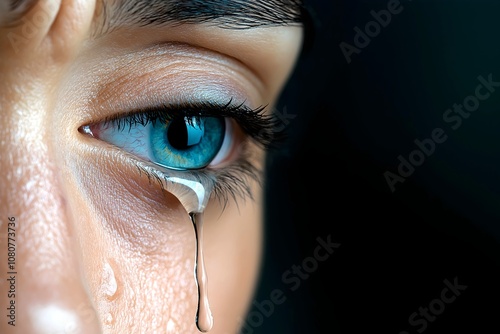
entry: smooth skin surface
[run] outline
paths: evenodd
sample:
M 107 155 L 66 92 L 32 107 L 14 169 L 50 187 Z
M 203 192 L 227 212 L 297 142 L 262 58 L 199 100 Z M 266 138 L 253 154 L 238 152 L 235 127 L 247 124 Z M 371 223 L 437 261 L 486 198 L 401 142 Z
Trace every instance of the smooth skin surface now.
M 9 325 L 7 315 L 9 284 L 2 280 L 0 287 L 1 333 L 198 333 L 194 320 L 197 303 L 197 292 L 193 273 L 195 242 L 192 223 L 179 199 L 136 171 L 133 157 L 106 143 L 84 135 L 78 130 L 81 126 L 158 101 L 217 98 L 245 101 L 252 107 L 269 104 L 271 110 L 294 66 L 302 40 L 302 28 L 293 26 L 252 28 L 247 30 L 230 30 L 202 24 L 190 24 L 168 27 L 120 27 L 102 36 L 96 36 L 95 25 L 102 13 L 102 3 L 90 0 L 30 1 L 10 17 L 4 10 L 0 18 L 0 254 L 3 278 L 7 271 L 8 246 L 7 231 L 8 217 L 15 217 L 16 327 Z M 251 301 L 259 271 L 262 244 L 261 189 L 257 182 L 248 179 L 254 198 L 229 201 L 224 210 L 216 199 L 206 208 L 204 238 L 205 262 L 209 280 L 209 296 L 214 318 L 213 334 L 232 334 L 237 332 Z M 265 153 L 255 146 L 251 148 L 255 164 L 262 164 Z

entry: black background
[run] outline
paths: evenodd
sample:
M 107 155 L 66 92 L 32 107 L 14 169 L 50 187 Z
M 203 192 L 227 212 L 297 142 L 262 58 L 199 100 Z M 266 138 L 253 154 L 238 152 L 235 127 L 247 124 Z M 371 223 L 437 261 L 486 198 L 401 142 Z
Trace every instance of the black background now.
M 339 46 L 342 41 L 354 45 L 355 27 L 364 30 L 366 24 L 374 20 L 369 11 L 386 9 L 389 1 L 331 0 L 308 0 L 306 4 L 313 18 L 316 32 L 313 45 L 305 50 L 277 108 L 283 115 L 286 110 L 289 138 L 277 151 L 270 153 L 266 187 L 266 245 L 262 276 L 254 302 L 260 304 L 269 299 L 272 290 L 283 290 L 286 300 L 264 316 L 255 304 L 246 320 L 244 333 L 399 333 L 403 331 L 429 333 L 498 333 L 500 304 L 499 244 L 500 236 L 500 179 L 498 175 L 500 146 L 500 91 L 492 93 L 455 131 L 442 119 L 445 111 L 474 93 L 480 75 L 500 82 L 500 2 L 483 0 L 455 1 L 401 0 L 403 10 L 398 14 L 348 63 Z M 447 137 L 413 174 L 391 191 L 384 177 L 386 171 L 397 173 L 400 155 L 407 158 L 416 147 L 414 141 L 427 139 L 435 128 L 442 128 Z M 329 237 L 341 246 L 293 291 L 281 275 L 311 256 L 318 245 L 317 238 Z M 468 287 L 425 328 L 409 324 L 409 316 L 441 296 L 445 279 L 452 281 Z

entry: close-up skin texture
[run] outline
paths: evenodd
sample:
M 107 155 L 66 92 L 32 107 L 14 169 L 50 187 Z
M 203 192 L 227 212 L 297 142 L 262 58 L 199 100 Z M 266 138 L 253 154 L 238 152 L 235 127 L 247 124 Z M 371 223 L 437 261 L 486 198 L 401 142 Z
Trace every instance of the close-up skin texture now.
M 271 112 L 296 63 L 303 41 L 300 2 L 289 0 L 210 1 L 80 0 L 0 0 L 0 226 L 0 259 L 12 259 L 12 280 L 0 282 L 0 305 L 1 313 L 0 333 L 86 333 L 200 333 L 195 320 L 198 307 L 198 291 L 194 273 L 197 243 L 190 212 L 203 212 L 202 248 L 208 281 L 207 290 L 213 321 L 212 334 L 237 334 L 253 297 L 262 257 L 262 192 L 264 156 L 276 133 Z M 218 139 L 220 144 L 190 151 L 193 146 L 188 140 L 185 151 L 161 155 L 167 145 L 183 139 L 170 135 L 179 125 L 191 135 Z M 182 180 L 204 186 L 206 202 Z M 184 161 L 206 159 L 191 167 Z M 160 131 L 160 139 L 151 139 Z

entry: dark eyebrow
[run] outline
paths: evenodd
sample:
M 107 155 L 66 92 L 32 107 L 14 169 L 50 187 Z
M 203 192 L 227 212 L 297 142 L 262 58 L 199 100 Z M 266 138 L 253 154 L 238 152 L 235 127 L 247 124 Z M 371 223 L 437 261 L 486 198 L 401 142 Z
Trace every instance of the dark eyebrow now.
M 101 7 L 96 24 L 97 24 L 94 35 L 101 35 L 122 26 L 155 26 L 189 24 L 208 24 L 229 29 L 246 29 L 265 26 L 278 26 L 298 24 L 302 24 L 302 0 L 296 0 L 117 0 L 113 1 L 101 0 Z

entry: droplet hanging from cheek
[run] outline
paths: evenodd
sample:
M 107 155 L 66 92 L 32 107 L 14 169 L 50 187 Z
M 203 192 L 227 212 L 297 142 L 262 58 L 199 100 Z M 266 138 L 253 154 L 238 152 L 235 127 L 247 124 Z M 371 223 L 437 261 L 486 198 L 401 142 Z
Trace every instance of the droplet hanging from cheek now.
M 116 295 L 117 291 L 117 283 L 115 275 L 113 270 L 110 264 L 109 263 L 105 263 L 103 270 L 103 283 L 101 287 L 102 292 L 106 297 L 107 299 L 112 300 L 115 295 Z

